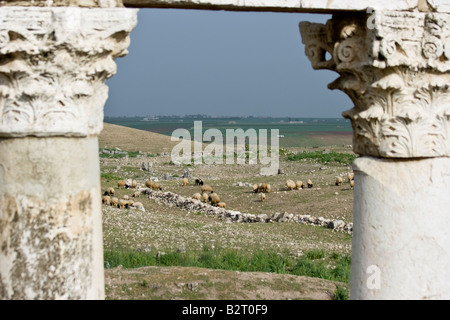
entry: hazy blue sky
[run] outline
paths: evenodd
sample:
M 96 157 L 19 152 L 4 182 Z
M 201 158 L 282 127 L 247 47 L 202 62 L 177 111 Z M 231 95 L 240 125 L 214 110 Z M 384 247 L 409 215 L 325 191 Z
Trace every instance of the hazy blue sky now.
M 352 107 L 350 99 L 340 91 L 326 89 L 328 84 L 338 77 L 337 73 L 323 70 L 314 71 L 305 55 L 298 27 L 300 21 L 326 22 L 330 15 L 279 13 L 208 11 L 163 9 L 140 9 L 138 17 L 138 24 L 131 34 L 129 53 L 126 57 L 117 59 L 118 73 L 106 83 L 110 86 L 108 101 L 105 107 L 105 116 L 166 115 L 200 114 L 242 116 L 250 115 L 308 117 L 341 117 L 341 112 Z

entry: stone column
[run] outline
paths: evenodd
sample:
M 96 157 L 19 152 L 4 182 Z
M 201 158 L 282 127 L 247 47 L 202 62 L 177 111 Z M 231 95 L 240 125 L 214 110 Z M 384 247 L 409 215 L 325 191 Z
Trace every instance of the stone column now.
M 355 162 L 354 226 L 352 248 L 351 288 L 350 299 L 450 299 L 450 291 L 450 133 L 450 15 L 441 13 L 383 11 L 370 14 L 358 13 L 335 14 L 325 25 L 305 22 L 300 23 L 300 30 L 307 54 L 314 69 L 328 69 L 337 72 L 341 76 L 329 85 L 329 89 L 339 89 L 346 93 L 355 105 L 351 110 L 343 112 L 343 116 L 351 120 L 354 133 L 353 140 L 354 151 L 361 156 Z
M 115 58 L 126 54 L 129 43 L 129 34 L 137 22 L 137 10 L 121 8 L 33 7 L 0 6 L 0 299 L 104 299 L 104 285 L 100 177 L 97 136 L 103 127 L 103 107 L 108 95 L 108 89 L 104 82 L 116 72 Z M 105 7 L 109 3 L 114 7 L 115 1 L 100 1 Z M 34 1 L 39 5 L 45 1 Z

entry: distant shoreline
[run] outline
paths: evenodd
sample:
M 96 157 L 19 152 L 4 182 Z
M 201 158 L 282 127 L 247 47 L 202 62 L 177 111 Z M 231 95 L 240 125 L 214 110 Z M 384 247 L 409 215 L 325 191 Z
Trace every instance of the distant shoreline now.
M 194 121 L 202 121 L 203 131 L 213 128 L 220 130 L 224 134 L 229 129 L 235 129 L 240 128 L 245 131 L 249 129 L 261 130 L 262 129 L 279 129 L 280 141 L 280 147 L 305 147 L 335 145 L 343 145 L 352 144 L 352 128 L 349 120 L 342 118 L 310 118 L 288 117 L 205 117 L 201 115 L 193 116 L 152 116 L 154 120 L 147 121 L 143 121 L 144 117 L 105 117 L 104 122 L 166 135 L 171 136 L 173 131 L 180 128 L 187 129 L 193 137 L 193 131 Z

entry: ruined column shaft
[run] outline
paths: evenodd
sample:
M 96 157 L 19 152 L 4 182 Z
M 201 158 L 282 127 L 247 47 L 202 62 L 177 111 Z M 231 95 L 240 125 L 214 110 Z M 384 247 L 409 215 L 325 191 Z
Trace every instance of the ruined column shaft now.
M 360 13 L 335 14 L 325 25 L 302 22 L 300 28 L 307 55 L 315 69 L 328 69 L 336 72 L 341 76 L 329 85 L 329 89 L 339 89 L 346 93 L 355 105 L 351 110 L 343 112 L 343 116 L 351 120 L 354 133 L 353 138 L 353 150 L 361 156 L 354 162 L 355 182 L 351 282 L 350 298 L 355 299 L 448 299 L 450 290 L 450 234 L 447 230 L 450 213 L 449 199 L 450 181 L 450 15 L 442 13 L 382 11 L 370 14 Z
M 36 7 L 0 7 L 0 299 L 104 299 L 104 285 L 100 177 L 97 136 L 103 128 L 103 107 L 109 93 L 105 81 L 116 72 L 115 58 L 126 54 L 129 43 L 129 34 L 136 24 L 137 10 L 121 8 Z

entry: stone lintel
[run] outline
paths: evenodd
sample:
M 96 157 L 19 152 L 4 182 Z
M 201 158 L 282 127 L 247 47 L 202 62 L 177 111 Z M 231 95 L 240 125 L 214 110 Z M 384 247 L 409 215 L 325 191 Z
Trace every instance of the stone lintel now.
M 245 11 L 268 11 L 291 12 L 307 12 L 332 13 L 340 11 L 367 11 L 368 7 L 378 10 L 420 11 L 439 12 L 450 12 L 450 5 L 447 0 L 400 0 L 396 1 L 388 0 L 367 0 L 363 1 L 351 0 L 341 0 L 337 1 L 321 0 L 123 0 L 125 7 L 150 8 L 171 8 L 194 9 L 222 10 Z

